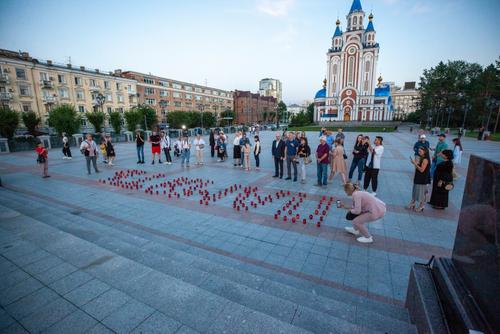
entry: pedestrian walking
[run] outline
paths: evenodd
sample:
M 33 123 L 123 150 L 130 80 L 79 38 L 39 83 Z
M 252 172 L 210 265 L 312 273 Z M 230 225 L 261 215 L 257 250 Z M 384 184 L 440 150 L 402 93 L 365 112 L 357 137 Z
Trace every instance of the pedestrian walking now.
M 189 164 L 190 157 L 191 143 L 188 137 L 184 136 L 181 140 L 180 146 L 181 154 L 181 168 L 182 166 L 183 168 L 186 163 L 186 167 L 190 167 Z
M 165 162 L 167 165 L 171 165 L 172 161 L 170 152 L 171 150 L 171 140 L 169 136 L 168 132 L 162 131 L 161 134 L 160 147 L 163 152 L 164 152 L 165 156 Z
M 380 136 L 376 136 L 374 143 L 374 148 L 370 144 L 367 149 L 369 153 L 365 167 L 364 183 L 363 187 L 366 192 L 371 182 L 372 191 L 372 195 L 376 196 L 376 193 L 378 185 L 378 178 L 379 172 L 381 165 L 381 158 L 385 149 L 382 145 L 384 139 Z
M 48 174 L 48 151 L 44 146 L 43 142 L 41 141 L 37 143 L 37 148 L 36 146 L 35 150 L 37 154 L 37 162 L 41 168 L 42 174 L 42 178 L 47 178 L 51 176 L 49 175 Z
M 209 141 L 211 156 L 213 158 L 214 158 L 215 152 L 216 141 L 215 134 L 213 130 L 210 130 Z
M 433 177 L 436 168 L 438 164 L 444 161 L 444 159 L 440 153 L 445 150 L 448 149 L 448 146 L 446 142 L 445 143 L 446 135 L 442 133 L 438 135 L 438 142 L 435 147 L 432 161 L 431 170 L 431 177 Z
M 158 135 L 156 131 L 153 131 L 151 137 L 150 135 L 149 141 L 151 142 L 152 158 L 152 162 L 153 166 L 155 163 L 155 156 L 158 156 L 158 163 L 160 164 L 162 163 L 161 158 L 161 144 L 160 146 L 161 139 L 159 135 Z
M 86 139 L 81 143 L 80 148 L 81 153 L 85 156 L 88 175 L 92 174 L 91 173 L 91 162 L 92 164 L 96 174 L 100 172 L 97 167 L 98 148 L 97 145 L 93 139 L 93 138 L 92 134 L 86 134 Z
M 351 183 L 346 183 L 344 186 L 344 190 L 347 196 L 352 196 L 353 202 L 352 207 L 345 206 L 344 202 L 339 203 L 339 207 L 345 208 L 347 211 L 346 219 L 352 222 L 353 227 L 345 227 L 345 230 L 349 233 L 357 236 L 357 241 L 361 243 L 373 243 L 373 237 L 367 229 L 366 224 L 373 222 L 384 217 L 386 211 L 386 207 L 385 203 L 366 191 L 360 191 L 356 186 Z
M 279 132 L 277 132 L 276 135 L 276 139 L 273 141 L 272 146 L 272 155 L 274 159 L 275 171 L 274 177 L 277 178 L 275 177 L 283 178 L 283 172 L 286 146 L 284 141 L 282 139 L 281 141 L 281 136 Z
M 331 156 L 331 170 L 329 178 L 330 181 L 333 180 L 335 173 L 339 173 L 341 176 L 344 185 L 347 181 L 346 175 L 347 173 L 346 157 L 344 149 L 342 144 L 343 142 L 341 138 L 337 138 L 334 143 L 334 146 L 330 152 Z
M 285 180 L 292 180 L 291 174 L 292 166 L 293 168 L 293 182 L 297 182 L 297 149 L 300 143 L 297 141 L 293 132 L 288 132 L 288 138 L 285 143 L 286 143 L 286 149 L 285 154 L 287 166 L 287 176 Z
M 238 167 L 236 166 L 241 166 L 241 149 L 240 140 L 242 139 L 242 135 L 240 131 L 239 130 L 236 134 L 236 135 L 233 142 L 233 166 Z
M 448 199 L 449 191 L 453 189 L 453 161 L 452 163 L 453 155 L 453 151 L 446 149 L 439 153 L 442 158 L 442 162 L 437 165 L 435 172 L 433 175 L 432 191 L 430 200 L 429 204 L 435 209 L 445 209 L 448 205 Z
M 101 152 L 102 159 L 102 163 L 106 164 L 108 163 L 107 154 L 107 145 L 106 138 L 101 137 L 100 141 L 99 148 Z
M 419 212 L 423 211 L 425 206 L 426 200 L 426 196 L 428 192 L 427 185 L 430 184 L 430 164 L 431 166 L 429 151 L 426 147 L 422 146 L 418 150 L 418 156 L 413 159 L 410 156 L 410 162 L 415 166 L 415 171 L 413 183 L 412 198 L 410 202 L 407 206 L 407 209 L 412 210 Z M 417 203 L 419 205 L 416 207 Z
M 321 187 L 327 185 L 328 172 L 329 158 L 329 153 L 330 149 L 326 141 L 326 137 L 321 135 L 320 139 L 320 143 L 316 149 L 317 169 L 317 186 Z
M 338 131 L 336 135 L 335 136 L 335 140 L 340 140 L 342 144 L 343 145 L 345 138 L 345 133 L 344 135 L 343 130 L 342 128 L 338 128 Z
M 356 184 L 359 187 L 361 181 L 363 176 L 364 168 L 368 154 L 368 145 L 367 141 L 369 142 L 369 138 L 367 139 L 360 133 L 357 137 L 352 153 L 353 154 L 353 158 L 350 169 L 349 168 L 348 182 L 351 182 L 355 170 L 357 169 L 358 173 L 358 176 Z
M 306 177 L 306 165 L 310 164 L 311 163 L 311 159 L 310 157 L 311 151 L 307 141 L 307 137 L 301 137 L 300 144 L 297 150 L 298 164 L 299 162 L 301 173 L 301 183 L 305 183 Z
M 253 149 L 254 157 L 256 164 L 256 170 L 259 170 L 260 168 L 260 157 L 261 149 L 260 140 L 258 135 L 256 135 L 255 134 L 254 139 L 255 144 Z
M 112 166 L 116 156 L 113 144 L 112 143 L 112 139 L 110 135 L 107 135 L 106 138 L 106 153 L 108 164 Z
M 66 133 L 63 132 L 62 135 L 62 139 L 63 145 L 62 152 L 64 156 L 63 159 L 67 159 L 71 160 L 72 158 L 71 150 L 70 147 L 70 143 L 69 138 L 68 138 Z
M 205 142 L 201 136 L 202 135 L 198 133 L 196 137 L 193 142 L 193 144 L 195 147 L 196 161 L 196 165 L 203 165 L 204 163 L 203 159 L 203 155 L 205 144 Z
M 142 134 L 140 130 L 136 130 L 135 135 L 136 146 L 138 159 L 137 164 L 144 164 L 144 144 L 145 142 Z

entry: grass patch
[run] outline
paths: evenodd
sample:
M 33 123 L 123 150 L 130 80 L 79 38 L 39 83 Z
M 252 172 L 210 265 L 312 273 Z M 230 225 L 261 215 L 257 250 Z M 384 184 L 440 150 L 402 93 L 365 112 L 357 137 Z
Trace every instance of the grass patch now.
M 389 127 L 342 127 L 343 131 L 346 132 L 357 132 L 361 133 L 376 132 L 394 132 L 394 127 L 393 127 L 387 126 Z M 319 132 L 322 127 L 320 126 L 302 126 L 298 127 L 291 127 L 287 130 L 294 131 L 317 131 Z M 336 132 L 339 127 L 337 126 L 330 126 L 326 127 L 326 129 L 331 131 L 335 131 Z
M 490 136 L 489 140 L 494 141 L 500 141 L 500 133 L 491 133 Z M 466 132 L 465 136 L 468 137 L 473 138 L 477 138 L 478 134 L 478 132 L 476 131 L 466 131 Z

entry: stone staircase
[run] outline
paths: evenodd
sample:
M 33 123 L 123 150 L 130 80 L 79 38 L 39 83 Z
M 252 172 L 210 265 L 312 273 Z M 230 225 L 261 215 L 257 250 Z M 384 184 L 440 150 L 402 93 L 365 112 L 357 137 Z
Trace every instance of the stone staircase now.
M 116 289 L 179 322 L 186 328 L 203 333 L 416 333 L 414 326 L 410 324 L 406 309 L 292 276 L 257 265 L 244 262 L 156 235 L 135 227 L 111 222 L 101 218 L 10 190 L 0 188 L 0 211 L 5 208 L 29 218 L 27 223 L 20 226 L 9 223 L 9 219 L 0 218 L 0 230 L 13 234 L 74 266 Z M 8 311 L 9 307 L 0 299 L 0 305 Z M 22 325 L 24 320 L 15 318 Z M 2 253 L 5 242 L 0 245 Z M 100 325 L 106 326 L 105 320 Z

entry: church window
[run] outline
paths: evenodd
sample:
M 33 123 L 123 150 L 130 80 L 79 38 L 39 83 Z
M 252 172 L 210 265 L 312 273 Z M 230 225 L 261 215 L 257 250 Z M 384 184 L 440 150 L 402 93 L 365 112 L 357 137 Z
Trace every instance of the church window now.
M 348 21 L 348 27 L 352 26 L 351 25 L 351 19 L 349 16 Z
M 365 71 L 368 72 L 370 71 L 370 61 L 367 60 L 365 63 Z
M 350 56 L 348 60 L 348 85 L 353 85 L 354 77 L 354 57 Z
M 356 15 L 353 19 L 353 25 L 357 25 L 357 18 Z
M 360 17 L 359 20 L 359 24 L 362 25 L 362 17 Z
M 337 64 L 334 64 L 333 69 L 333 75 L 336 76 L 337 74 Z

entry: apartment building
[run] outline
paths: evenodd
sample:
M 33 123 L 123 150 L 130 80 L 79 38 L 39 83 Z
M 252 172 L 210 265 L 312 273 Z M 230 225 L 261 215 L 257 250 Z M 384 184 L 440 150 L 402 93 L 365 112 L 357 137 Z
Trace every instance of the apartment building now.
M 391 87 L 391 94 L 393 103 L 394 117 L 395 120 L 405 120 L 409 114 L 416 111 L 417 109 L 420 98 L 420 94 L 416 87 L 416 82 L 405 82 L 403 88 L 393 85 Z
M 137 81 L 137 94 L 139 103 L 148 105 L 156 110 L 159 117 L 160 121 L 165 122 L 167 118 L 167 113 L 171 111 L 193 111 L 214 112 L 218 114 L 228 109 L 233 109 L 233 92 L 219 89 L 156 76 L 132 71 L 124 71 L 116 70 L 114 74 Z
M 271 78 L 265 78 L 259 81 L 259 94 L 263 96 L 271 96 L 277 99 L 278 103 L 283 100 L 282 99 L 282 84 L 280 80 Z
M 0 104 L 9 106 L 13 109 L 21 112 L 34 111 L 41 117 L 43 126 L 47 126 L 48 112 L 55 106 L 59 104 L 70 104 L 75 106 L 76 110 L 84 115 L 85 111 L 102 110 L 108 113 L 112 111 L 124 112 L 137 105 L 137 92 L 135 80 L 116 76 L 113 72 L 104 73 L 97 69 L 89 69 L 82 66 L 76 67 L 71 64 L 58 64 L 50 60 L 42 60 L 31 57 L 29 53 L 12 51 L 0 49 Z M 83 127 L 87 124 L 84 116 L 83 117 Z
M 262 96 L 259 94 L 255 94 L 248 91 L 240 91 L 236 90 L 233 95 L 234 101 L 234 105 L 235 123 L 251 125 L 257 123 L 264 123 L 273 118 L 269 115 L 276 113 L 277 103 L 277 99 L 271 96 Z

